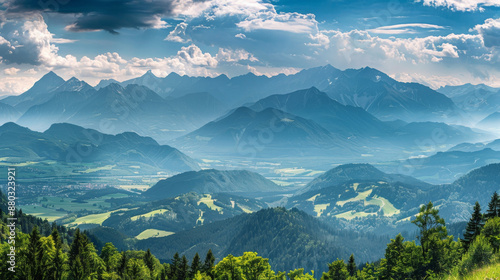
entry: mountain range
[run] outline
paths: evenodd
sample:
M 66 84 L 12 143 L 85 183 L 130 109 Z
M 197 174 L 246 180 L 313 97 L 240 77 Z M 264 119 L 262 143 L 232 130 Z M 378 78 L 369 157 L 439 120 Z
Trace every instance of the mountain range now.
M 367 67 L 360 69 L 349 69 L 342 71 L 329 65 L 303 70 L 293 75 L 285 75 L 281 74 L 273 77 L 257 76 L 251 73 L 231 78 L 223 75 L 214 78 L 181 76 L 173 72 L 164 78 L 157 77 L 150 71 L 140 77 L 122 82 L 123 85 L 133 84 L 144 85 L 156 91 L 162 96 L 179 96 L 198 91 L 202 89 L 212 94 L 232 107 L 240 106 L 248 102 L 252 102 L 273 94 L 282 94 L 306 88 L 315 87 L 325 92 L 335 100 L 345 105 L 350 105 L 362 108 L 383 120 L 389 120 L 402 119 L 406 121 L 425 120 L 442 120 L 456 117 L 458 110 L 451 99 L 425 86 L 414 83 L 404 83 L 396 81 L 385 74 L 375 69 Z

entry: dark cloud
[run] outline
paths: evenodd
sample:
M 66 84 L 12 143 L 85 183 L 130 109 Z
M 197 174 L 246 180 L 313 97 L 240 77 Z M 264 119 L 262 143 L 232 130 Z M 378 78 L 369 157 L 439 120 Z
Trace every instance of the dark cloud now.
M 85 31 L 104 30 L 113 33 L 122 28 L 153 28 L 158 26 L 160 17 L 166 17 L 173 16 L 176 7 L 174 0 L 162 0 L 158 1 L 144 0 L 41 0 L 12 0 L 6 4 L 8 13 L 16 13 L 47 12 L 65 14 L 72 14 L 76 16 L 76 21 L 67 27 L 72 31 Z M 207 1 L 205 0 L 188 0 L 187 2 L 194 3 Z

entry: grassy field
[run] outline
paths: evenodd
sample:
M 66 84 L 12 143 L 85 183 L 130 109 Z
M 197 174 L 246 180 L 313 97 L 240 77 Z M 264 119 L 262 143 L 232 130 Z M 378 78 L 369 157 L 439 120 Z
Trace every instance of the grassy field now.
M 217 211 L 221 211 L 222 209 L 221 207 L 214 205 L 214 198 L 213 200 L 210 194 L 207 194 L 197 202 L 197 205 L 199 205 L 202 203 L 206 205 L 212 210 Z
M 105 165 L 107 166 L 103 166 L 94 168 L 90 168 L 83 171 L 79 171 L 79 172 L 84 173 L 91 173 L 100 171 L 105 170 L 112 170 L 117 165 Z
M 496 280 L 500 280 L 500 263 L 497 263 L 474 271 L 471 273 L 465 276 L 461 277 L 457 274 L 456 273 L 445 278 L 442 279 L 445 280 Z
M 382 197 L 374 196 L 373 200 L 378 200 L 382 202 L 381 206 L 384 214 L 384 216 L 391 216 L 396 215 L 400 213 L 400 210 L 394 207 L 395 206 L 386 199 Z
M 23 205 L 19 206 L 25 214 L 30 214 L 43 219 L 46 219 L 50 222 L 59 219 L 72 212 L 76 212 L 84 210 L 89 211 L 102 211 L 102 210 L 110 207 L 110 203 L 104 201 L 111 198 L 118 198 L 127 197 L 127 194 L 111 194 L 109 195 L 87 200 L 86 203 L 72 202 L 74 198 L 50 197 L 42 197 L 38 199 L 38 203 L 35 205 Z
M 131 220 L 134 221 L 142 217 L 149 218 L 153 217 L 155 215 L 160 215 L 170 210 L 164 209 L 158 209 L 144 214 L 138 215 L 131 217 Z
M 238 204 L 237 205 L 240 209 L 246 213 L 253 213 L 253 211 L 248 208 L 245 207 L 245 206 Z
M 336 204 L 342 207 L 347 203 L 349 202 L 365 200 L 365 205 L 366 203 L 366 198 L 371 194 L 372 190 L 368 190 L 368 191 L 357 193 L 359 194 L 355 197 L 344 201 L 337 201 Z
M 145 239 L 152 238 L 163 237 L 175 234 L 174 232 L 165 231 L 161 230 L 153 229 L 149 229 L 145 230 L 135 237 L 140 240 Z
M 320 217 L 324 211 L 325 211 L 328 206 L 330 206 L 330 203 L 326 204 L 320 204 L 314 205 L 314 210 L 317 214 L 317 217 Z
M 57 212 L 55 208 L 49 208 L 43 207 L 39 205 L 27 205 L 23 206 L 20 206 L 20 207 L 24 213 L 32 215 L 38 217 L 42 219 L 46 219 L 50 222 L 52 222 L 58 219 L 63 217 L 69 213 L 65 211 L 58 211 Z
M 83 224 L 97 224 L 101 225 L 104 221 L 110 217 L 112 213 L 120 211 L 127 211 L 131 209 L 121 208 L 123 209 L 119 209 L 102 213 L 96 214 L 87 215 L 82 217 L 77 218 L 76 220 L 68 224 L 67 225 L 67 226 L 72 227 Z

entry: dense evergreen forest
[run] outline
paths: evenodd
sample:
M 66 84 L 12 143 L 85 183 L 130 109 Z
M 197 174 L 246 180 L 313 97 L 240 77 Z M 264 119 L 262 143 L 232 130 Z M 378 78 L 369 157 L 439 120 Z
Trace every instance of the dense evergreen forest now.
M 478 203 L 475 205 L 463 239 L 456 241 L 448 234 L 444 219 L 439 216 L 439 211 L 431 202 L 422 206 L 419 213 L 412 222 L 418 230 L 418 242 L 404 240 L 400 233 L 387 245 L 383 259 L 373 263 L 357 264 L 354 254 L 346 261 L 338 259 L 324 265 L 329 270 L 321 275 L 315 275 L 313 271 L 307 272 L 302 268 L 284 272 L 274 271 L 268 259 L 260 256 L 254 252 L 244 252 L 239 256 L 228 255 L 217 262 L 211 250 L 203 253 L 203 258 L 197 253 L 191 261 L 176 253 L 168 263 L 161 263 L 149 250 L 143 251 L 132 250 L 120 251 L 111 243 L 106 243 L 99 252 L 87 233 L 58 226 L 16 211 L 17 216 L 22 222 L 16 227 L 15 256 L 15 268 L 13 273 L 9 261 L 12 244 L 7 243 L 10 232 L 5 207 L 1 208 L 0 239 L 0 279 L 75 279 L 134 279 L 141 280 L 190 279 L 202 280 L 217 279 L 238 280 L 277 279 L 320 279 L 324 280 L 343 279 L 442 279 L 450 274 L 465 275 L 474 270 L 497 261 L 500 247 L 500 197 L 494 192 L 485 214 Z

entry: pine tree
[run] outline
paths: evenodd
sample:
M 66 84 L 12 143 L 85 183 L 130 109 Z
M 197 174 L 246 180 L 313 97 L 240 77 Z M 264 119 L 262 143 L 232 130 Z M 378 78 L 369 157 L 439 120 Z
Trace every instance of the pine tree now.
M 189 264 L 187 259 L 185 255 L 184 254 L 181 260 L 180 267 L 180 268 L 178 272 L 178 279 L 181 280 L 188 279 L 189 275 Z
M 190 278 L 194 278 L 194 277 L 198 271 L 202 268 L 202 264 L 199 256 L 198 253 L 196 253 L 192 261 L 191 267 L 190 270 Z
M 488 209 L 485 215 L 486 219 L 489 219 L 495 217 L 500 217 L 500 198 L 496 190 L 492 196 L 491 200 L 488 205 Z
M 28 249 L 27 256 L 27 260 L 29 264 L 28 268 L 29 268 L 28 274 L 30 277 L 30 279 L 42 279 L 43 275 L 42 259 L 44 254 L 42 246 L 41 237 L 37 226 L 35 226 L 32 231 L 29 237 Z
M 473 210 L 472 216 L 470 220 L 467 225 L 463 240 L 461 240 L 464 247 L 467 250 L 475 238 L 475 237 L 479 235 L 482 227 L 483 225 L 483 217 L 481 213 L 480 203 L 476 202 L 474 207 Z
M 214 277 L 213 271 L 215 260 L 215 258 L 210 248 L 209 251 L 208 251 L 203 265 L 202 272 L 209 276 L 213 279 Z
M 71 246 L 69 253 L 69 257 L 70 279 L 78 280 L 84 279 L 88 276 L 87 273 L 88 272 L 85 266 L 85 261 L 83 257 L 86 244 L 85 237 L 78 228 L 75 232 L 74 239 Z
M 62 276 L 64 261 L 62 249 L 62 242 L 58 232 L 57 227 L 53 227 L 53 232 L 52 230 L 51 236 L 54 242 L 55 249 L 55 253 L 52 266 L 53 270 L 52 272 L 53 278 L 55 280 L 59 280 L 63 277 Z
M 354 256 L 352 253 L 348 261 L 347 268 L 348 271 L 351 276 L 354 276 L 356 273 L 357 269 Z
M 128 260 L 126 252 L 125 251 L 121 253 L 121 257 L 120 262 L 118 268 L 118 273 L 122 278 L 125 273 L 126 275 L 126 272 Z
M 154 261 L 154 257 L 151 253 L 150 249 L 148 248 L 145 255 L 144 256 L 144 262 L 145 264 L 148 268 L 151 274 L 152 275 L 154 271 L 154 267 L 155 263 Z
M 392 279 L 397 275 L 401 274 L 401 271 L 398 271 L 398 264 L 401 260 L 401 254 L 403 253 L 404 249 L 403 241 L 404 239 L 401 234 L 398 234 L 395 239 L 391 239 L 391 242 L 387 246 L 385 254 L 385 259 L 382 259 L 380 267 L 380 275 L 381 279 Z
M 180 273 L 181 260 L 178 252 L 176 252 L 173 257 L 171 266 L 170 267 L 170 272 L 168 276 L 169 279 L 179 279 L 178 277 Z

